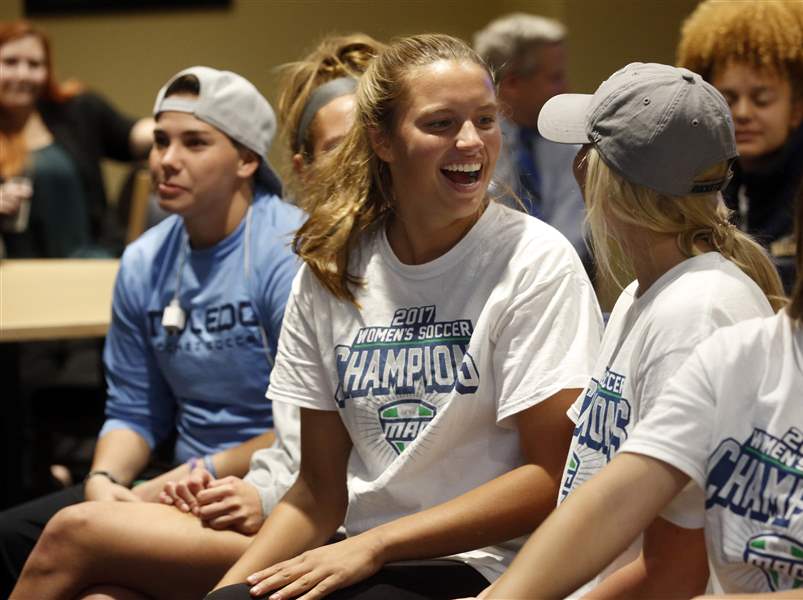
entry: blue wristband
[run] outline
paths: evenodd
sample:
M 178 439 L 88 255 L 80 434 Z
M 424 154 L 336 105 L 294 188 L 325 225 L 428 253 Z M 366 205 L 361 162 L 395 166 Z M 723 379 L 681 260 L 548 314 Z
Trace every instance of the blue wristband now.
M 214 464 L 210 455 L 205 455 L 203 458 L 203 463 L 207 471 L 217 480 L 217 473 Z

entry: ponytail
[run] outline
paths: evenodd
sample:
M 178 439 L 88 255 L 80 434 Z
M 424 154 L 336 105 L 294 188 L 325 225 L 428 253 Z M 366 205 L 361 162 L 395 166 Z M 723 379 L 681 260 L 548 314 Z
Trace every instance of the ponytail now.
M 608 222 L 611 218 L 662 234 L 675 234 L 680 253 L 689 258 L 703 253 L 697 248 L 696 242 L 703 240 L 736 265 L 759 286 L 776 312 L 786 304 L 780 278 L 766 251 L 748 236 L 729 223 L 730 212 L 715 193 L 708 196 L 669 197 L 625 179 L 605 164 L 593 146 L 586 155 L 587 171 L 585 193 L 590 205 L 587 215 L 595 258 L 598 264 L 619 283 L 616 272 L 621 270 L 612 266 L 613 257 L 619 256 L 627 273 L 633 271 L 626 252 L 616 252 L 616 242 L 609 230 Z M 723 163 L 701 173 L 698 178 L 704 181 L 722 176 L 727 165 Z
M 755 282 L 761 288 L 775 312 L 784 307 L 787 303 L 780 278 L 765 249 L 731 223 L 728 219 L 730 212 L 721 202 L 717 207 L 717 214 L 706 236 L 713 247 L 725 257 L 736 265 Z

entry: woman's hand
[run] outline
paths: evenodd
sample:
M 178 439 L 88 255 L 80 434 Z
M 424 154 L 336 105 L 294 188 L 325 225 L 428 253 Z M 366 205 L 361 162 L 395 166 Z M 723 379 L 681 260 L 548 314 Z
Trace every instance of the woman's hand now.
M 0 215 L 7 216 L 13 216 L 17 214 L 23 201 L 29 198 L 32 194 L 31 183 L 21 178 L 11 178 L 10 180 L 0 184 Z
M 336 590 L 366 579 L 378 571 L 384 563 L 381 544 L 372 532 L 367 532 L 361 535 L 333 544 L 323 546 L 303 553 L 295 558 L 281 562 L 247 577 L 247 582 L 252 585 L 251 594 L 257 596 L 275 590 L 270 596 L 270 600 L 283 600 L 297 597 L 301 600 L 311 600 L 323 597 Z
M 261 500 L 257 489 L 251 484 L 237 477 L 230 476 L 220 479 L 215 479 L 208 482 L 207 487 L 197 493 L 196 498 L 198 505 L 193 512 L 206 524 L 215 530 L 232 529 L 246 535 L 253 535 L 258 531 L 264 520 Z
M 199 510 L 198 494 L 208 486 L 210 482 L 214 480 L 212 474 L 200 463 L 191 470 L 190 474 L 177 481 L 170 480 L 165 483 L 162 491 L 159 495 L 159 501 L 165 504 L 174 506 L 183 512 L 192 512 L 197 515 Z
M 103 475 L 97 474 L 87 479 L 84 488 L 84 496 L 87 501 L 122 501 L 137 502 L 141 499 L 130 490 L 124 486 L 113 482 Z

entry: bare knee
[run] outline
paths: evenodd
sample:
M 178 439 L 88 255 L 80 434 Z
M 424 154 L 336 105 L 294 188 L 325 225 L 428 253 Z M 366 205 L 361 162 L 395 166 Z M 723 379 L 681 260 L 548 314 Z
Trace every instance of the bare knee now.
M 78 596 L 79 600 L 147 600 L 147 597 L 131 590 L 125 588 L 113 586 L 98 586 L 87 590 Z
M 92 515 L 97 503 L 84 502 L 62 509 L 49 521 L 27 562 L 23 571 L 24 576 L 51 574 L 68 567 L 72 569 L 79 568 L 87 546 L 87 539 L 91 534 Z

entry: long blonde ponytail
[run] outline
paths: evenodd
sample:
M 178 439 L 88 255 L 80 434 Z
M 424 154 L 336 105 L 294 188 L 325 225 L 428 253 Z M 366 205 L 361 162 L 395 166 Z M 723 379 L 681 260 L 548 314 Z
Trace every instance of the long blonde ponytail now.
M 602 271 L 618 281 L 617 273 L 626 272 L 632 274 L 632 267 L 627 252 L 616 251 L 617 243 L 610 231 L 609 222 L 611 218 L 659 233 L 675 235 L 678 247 L 684 256 L 691 257 L 701 254 L 696 242 L 703 240 L 736 265 L 760 287 L 775 311 L 785 306 L 786 300 L 778 273 L 764 249 L 748 236 L 729 223 L 729 211 L 715 194 L 685 198 L 669 197 L 625 179 L 605 164 L 593 146 L 586 155 L 587 169 L 585 196 L 589 201 L 588 220 L 595 259 Z M 722 163 L 698 175 L 701 181 L 719 177 L 728 166 Z

